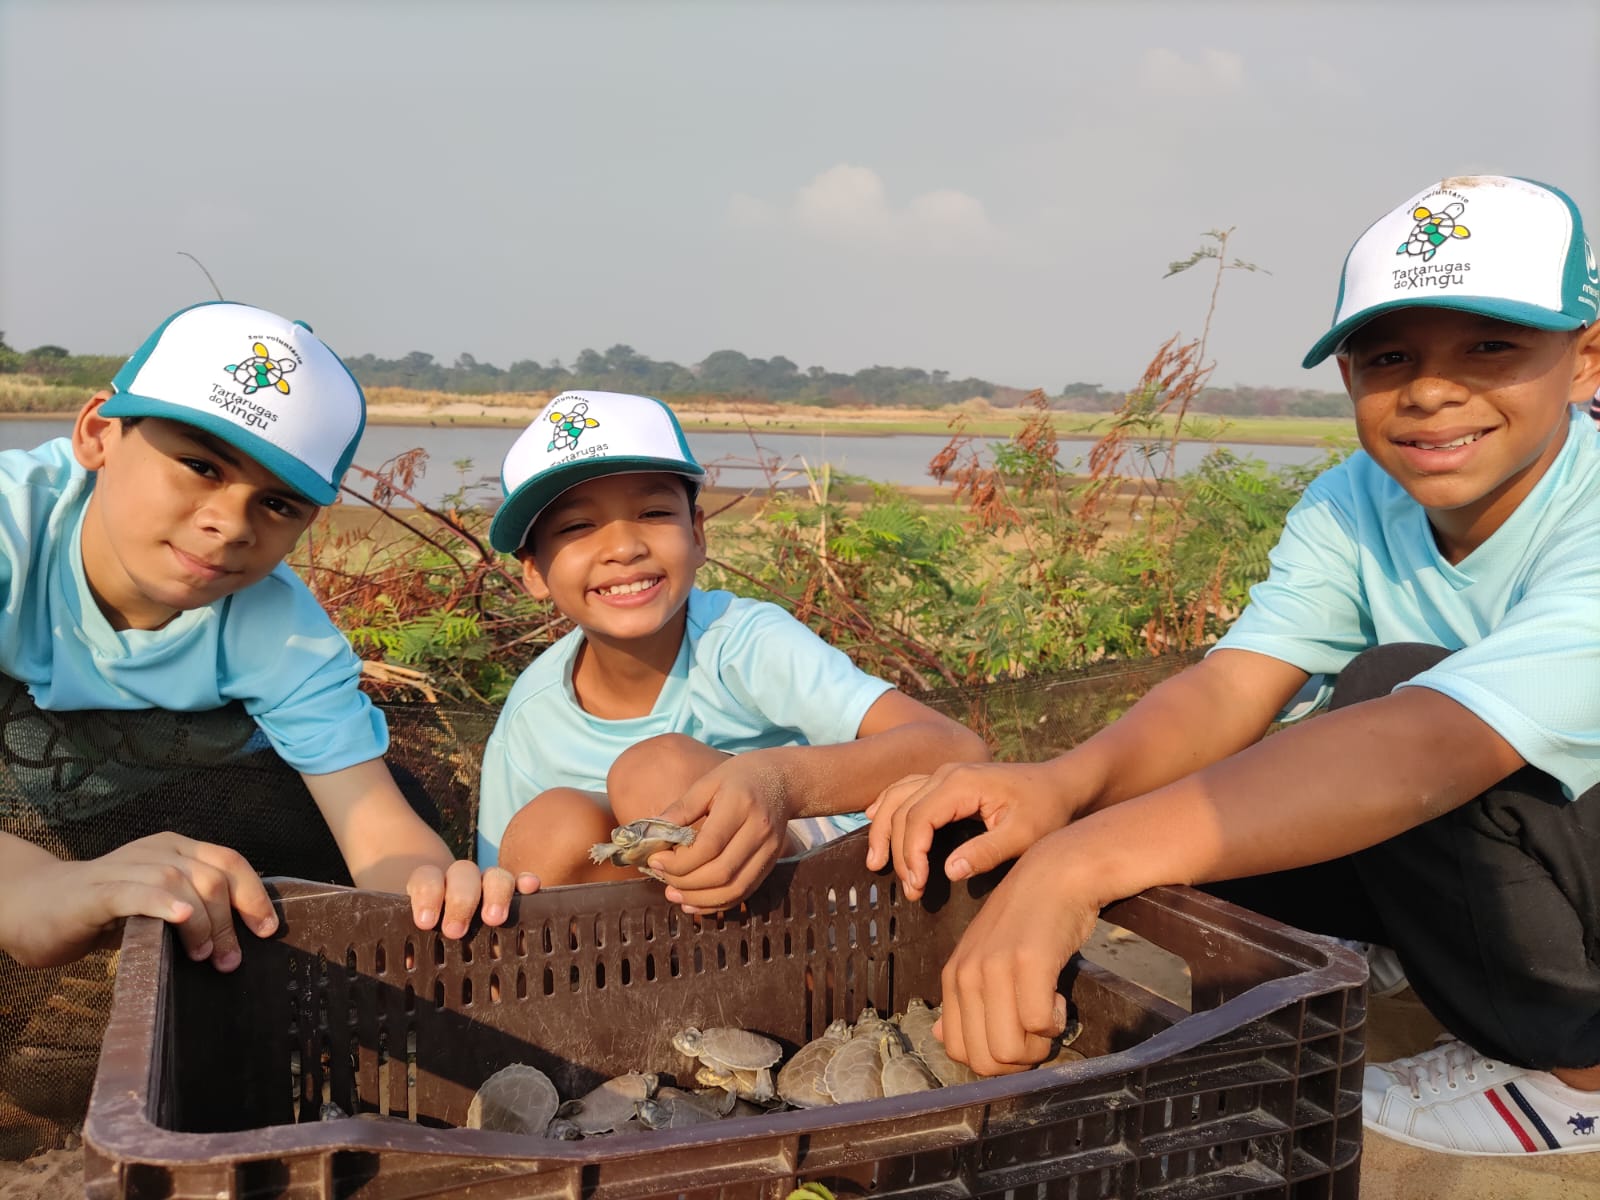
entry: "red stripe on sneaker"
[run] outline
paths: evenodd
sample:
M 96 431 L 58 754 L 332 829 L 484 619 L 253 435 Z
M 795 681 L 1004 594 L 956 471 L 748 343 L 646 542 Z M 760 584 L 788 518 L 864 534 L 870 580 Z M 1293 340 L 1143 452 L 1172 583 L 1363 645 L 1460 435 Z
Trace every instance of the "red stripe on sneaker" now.
M 1525 1151 L 1531 1153 L 1536 1152 L 1537 1146 L 1508 1109 L 1497 1094 L 1497 1089 L 1491 1089 L 1484 1093 L 1491 1105 L 1513 1132 Z

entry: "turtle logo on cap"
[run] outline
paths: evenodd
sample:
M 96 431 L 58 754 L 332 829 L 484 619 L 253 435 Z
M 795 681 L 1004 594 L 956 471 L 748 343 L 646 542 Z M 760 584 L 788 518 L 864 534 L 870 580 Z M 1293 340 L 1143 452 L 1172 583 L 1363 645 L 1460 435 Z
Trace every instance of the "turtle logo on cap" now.
M 1407 240 L 1398 247 L 1396 253 L 1421 257 L 1425 263 L 1434 257 L 1439 247 L 1451 239 L 1465 239 L 1470 237 L 1470 231 L 1457 220 L 1464 211 L 1465 202 L 1452 201 L 1437 213 L 1424 206 L 1418 206 L 1411 215 L 1416 223 Z
M 552 410 L 548 418 L 556 427 L 547 451 L 567 450 L 575 446 L 586 429 L 599 427 L 599 422 L 587 416 L 588 402 L 582 399 L 571 402 L 566 413 Z
M 249 395 L 266 388 L 271 387 L 286 395 L 290 393 L 290 387 L 283 376 L 293 371 L 297 365 L 292 358 L 274 360 L 269 356 L 267 348 L 262 342 L 255 342 L 253 346 L 254 355 L 236 364 L 227 364 L 223 369 L 230 373 L 236 382 L 243 385 L 244 394 Z

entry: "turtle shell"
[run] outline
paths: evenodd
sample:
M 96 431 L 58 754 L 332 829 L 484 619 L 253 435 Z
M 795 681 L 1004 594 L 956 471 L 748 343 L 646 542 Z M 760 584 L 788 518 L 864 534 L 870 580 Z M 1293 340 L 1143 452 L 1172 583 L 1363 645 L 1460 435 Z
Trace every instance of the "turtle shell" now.
M 810 1041 L 785 1063 L 778 1073 L 776 1084 L 778 1094 L 785 1102 L 796 1107 L 815 1107 L 836 1103 L 823 1084 L 823 1075 L 827 1065 L 837 1050 L 850 1039 L 851 1029 L 847 1022 L 841 1019 L 831 1023 L 821 1036 Z
M 905 1048 L 902 1042 L 886 1036 L 880 1046 L 882 1061 L 881 1079 L 884 1096 L 899 1096 L 932 1089 L 941 1086 L 938 1079 L 920 1058 Z
M 854 1036 L 838 1049 L 827 1063 L 823 1073 L 823 1086 L 837 1104 L 881 1098 L 884 1094 L 882 1083 L 882 1060 L 879 1045 L 870 1037 Z
M 691 844 L 695 837 L 695 830 L 657 818 L 644 818 L 616 828 L 612 831 L 611 841 L 593 845 L 590 856 L 592 862 L 644 868 L 651 855 L 677 846 Z
M 637 1103 L 651 1098 L 655 1093 L 658 1080 L 654 1074 L 629 1073 L 606 1081 L 584 1096 L 561 1106 L 560 1114 L 570 1120 L 584 1136 L 617 1131 L 635 1117 Z
M 524 1134 L 543 1135 L 560 1106 L 560 1098 L 554 1085 L 547 1075 L 536 1068 L 525 1064 L 511 1064 L 490 1076 L 478 1089 L 469 1105 L 466 1127 Z
M 782 1047 L 777 1041 L 752 1031 L 733 1027 L 710 1027 L 703 1031 L 691 1026 L 674 1037 L 673 1045 L 687 1055 L 700 1059 L 706 1066 L 734 1071 L 753 1071 L 774 1066 L 782 1055 Z
M 914 1052 L 945 1087 L 973 1081 L 982 1078 L 969 1067 L 952 1059 L 947 1053 L 943 1044 L 933 1033 L 933 1028 L 942 1013 L 940 1007 L 929 1008 L 919 1000 L 913 999 L 899 1021 L 900 1030 L 906 1035 Z
M 637 1104 L 638 1119 L 649 1129 L 665 1129 L 684 1128 L 719 1120 L 731 1107 L 735 1100 L 734 1093 L 718 1089 L 715 1097 L 671 1087 L 659 1088 L 654 1097 Z

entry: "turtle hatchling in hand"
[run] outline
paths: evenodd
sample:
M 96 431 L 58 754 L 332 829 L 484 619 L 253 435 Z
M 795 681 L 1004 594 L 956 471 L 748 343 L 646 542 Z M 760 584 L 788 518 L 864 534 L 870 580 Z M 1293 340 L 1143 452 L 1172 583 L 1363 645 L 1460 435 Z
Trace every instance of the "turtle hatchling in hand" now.
M 696 830 L 656 818 L 644 818 L 616 828 L 612 832 L 611 841 L 594 845 L 590 852 L 591 861 L 597 864 L 609 863 L 618 866 L 634 866 L 649 876 L 660 877 L 647 866 L 648 859 L 658 852 L 693 843 Z

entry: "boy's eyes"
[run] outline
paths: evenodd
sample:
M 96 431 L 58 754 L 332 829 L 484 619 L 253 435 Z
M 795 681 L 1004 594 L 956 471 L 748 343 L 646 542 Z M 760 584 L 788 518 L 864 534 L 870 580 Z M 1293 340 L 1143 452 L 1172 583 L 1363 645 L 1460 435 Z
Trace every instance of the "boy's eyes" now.
M 1399 350 L 1383 350 L 1370 353 L 1366 358 L 1367 365 L 1371 367 L 1383 367 L 1401 364 L 1407 360 L 1406 352 Z
M 597 528 L 597 522 L 586 519 L 573 519 L 558 523 L 553 532 L 558 536 L 568 536 Z M 671 519 L 679 516 L 671 507 L 652 507 L 641 512 L 638 519 Z
M 276 515 L 287 519 L 298 520 L 305 514 L 303 505 L 291 499 L 276 495 L 269 494 L 261 498 L 263 506 Z M 221 470 L 213 463 L 207 460 L 190 456 L 178 456 L 178 461 L 185 467 L 203 478 L 210 480 L 221 480 Z
M 303 515 L 301 507 L 297 504 L 284 498 L 270 495 L 262 498 L 262 504 L 275 514 L 290 519 L 298 519 Z
M 199 475 L 209 478 L 214 478 L 220 475 L 214 464 L 202 459 L 183 456 L 179 460 L 182 464 Z

